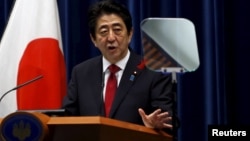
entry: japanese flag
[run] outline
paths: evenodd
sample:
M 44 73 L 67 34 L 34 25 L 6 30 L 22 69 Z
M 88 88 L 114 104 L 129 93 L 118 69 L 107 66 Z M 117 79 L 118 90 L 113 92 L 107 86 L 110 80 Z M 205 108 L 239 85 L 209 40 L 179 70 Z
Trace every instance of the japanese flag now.
M 16 0 L 4 33 L 0 43 L 0 96 L 2 99 L 0 103 L 0 117 L 3 117 L 17 110 L 30 110 L 53 109 L 61 108 L 61 103 L 63 98 L 66 93 L 66 70 L 61 39 L 60 25 L 59 20 L 58 9 L 56 0 Z M 22 84 L 42 75 L 42 78 L 32 82 L 6 94 L 4 97 L 2 97 L 5 93 L 15 87 Z

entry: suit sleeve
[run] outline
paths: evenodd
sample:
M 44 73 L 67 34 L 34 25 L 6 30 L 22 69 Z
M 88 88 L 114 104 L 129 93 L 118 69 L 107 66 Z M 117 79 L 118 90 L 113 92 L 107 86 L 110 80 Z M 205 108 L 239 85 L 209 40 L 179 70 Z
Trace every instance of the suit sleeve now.
M 77 104 L 78 99 L 77 98 L 77 82 L 76 84 L 77 78 L 77 72 L 75 67 L 72 71 L 72 74 L 71 79 L 68 86 L 68 90 L 67 94 L 64 99 L 62 108 L 64 108 L 66 112 L 67 115 L 79 115 L 79 110 Z

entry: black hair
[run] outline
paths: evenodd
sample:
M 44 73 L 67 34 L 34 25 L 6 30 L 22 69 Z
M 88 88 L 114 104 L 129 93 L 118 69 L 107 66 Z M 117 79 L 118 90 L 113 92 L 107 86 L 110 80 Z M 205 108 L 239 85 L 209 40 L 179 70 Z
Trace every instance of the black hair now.
M 88 24 L 90 33 L 94 39 L 95 37 L 95 31 L 97 23 L 97 19 L 103 15 L 104 14 L 115 14 L 121 17 L 126 26 L 128 33 L 129 34 L 132 29 L 132 18 L 130 13 L 128 9 L 123 5 L 118 3 L 113 0 L 102 0 L 90 6 L 89 10 L 88 11 Z

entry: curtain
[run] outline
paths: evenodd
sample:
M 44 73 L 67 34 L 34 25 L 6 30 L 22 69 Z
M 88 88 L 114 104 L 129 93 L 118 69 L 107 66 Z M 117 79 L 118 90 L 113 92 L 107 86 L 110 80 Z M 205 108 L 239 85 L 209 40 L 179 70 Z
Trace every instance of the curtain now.
M 137 53 L 142 53 L 141 44 L 140 22 L 144 19 L 150 17 L 179 17 L 188 19 L 194 23 L 196 32 L 200 65 L 198 69 L 193 72 L 178 74 L 177 95 L 177 109 L 181 124 L 178 133 L 178 141 L 206 141 L 208 138 L 208 125 L 213 124 L 219 125 L 224 124 L 241 125 L 250 124 L 250 112 L 247 107 L 250 107 L 250 94 L 248 87 L 250 77 L 249 56 L 249 43 L 250 23 L 249 16 L 250 10 L 247 6 L 247 1 L 241 0 L 236 1 L 218 0 L 124 0 L 117 0 L 127 6 L 132 14 L 135 33 L 132 40 L 131 46 Z M 100 54 L 100 53 L 92 44 L 88 32 L 86 16 L 89 5 L 99 0 L 58 0 L 63 41 L 63 46 L 67 68 L 67 78 L 70 79 L 72 67 L 81 62 L 87 59 Z M 3 34 L 13 2 L 13 0 L 4 0 L 0 2 L 0 35 Z

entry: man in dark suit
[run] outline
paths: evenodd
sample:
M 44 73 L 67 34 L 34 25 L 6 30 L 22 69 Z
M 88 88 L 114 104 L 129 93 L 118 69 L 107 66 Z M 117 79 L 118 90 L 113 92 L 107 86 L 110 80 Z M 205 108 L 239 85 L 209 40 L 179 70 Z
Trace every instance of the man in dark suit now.
M 171 129 L 172 127 L 171 120 L 172 122 L 173 95 L 170 75 L 154 72 L 145 67 L 142 56 L 135 54 L 129 47 L 130 42 L 133 34 L 132 21 L 129 11 L 123 6 L 111 1 L 102 1 L 93 5 L 90 9 L 88 15 L 88 19 L 91 38 L 95 46 L 101 51 L 102 55 L 88 60 L 74 67 L 68 89 L 68 93 L 63 103 L 63 108 L 65 108 L 68 114 L 72 115 L 87 116 L 104 116 L 115 119 L 143 125 L 147 127 L 160 129 L 164 128 Z M 110 72 L 108 68 L 110 64 L 114 64 L 119 67 L 119 71 L 115 73 L 118 87 L 115 93 L 115 96 L 108 115 L 106 111 L 105 104 L 107 100 L 106 86 Z

